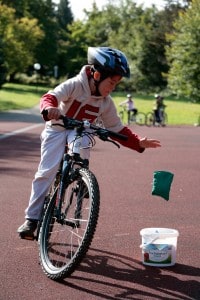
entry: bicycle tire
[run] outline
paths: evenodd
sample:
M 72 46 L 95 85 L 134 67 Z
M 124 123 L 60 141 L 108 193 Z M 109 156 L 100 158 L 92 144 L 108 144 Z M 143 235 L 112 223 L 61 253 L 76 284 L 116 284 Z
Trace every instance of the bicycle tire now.
M 153 113 L 152 112 L 148 112 L 146 116 L 146 125 L 149 126 L 154 126 L 155 122 L 155 118 Z
M 74 179 L 65 190 L 65 195 L 61 210 L 63 218 L 63 222 L 60 222 L 57 218 L 56 213 L 56 200 L 58 189 L 56 190 L 49 203 L 46 211 L 44 217 L 40 231 L 39 238 L 39 257 L 42 269 L 49 278 L 53 280 L 59 280 L 70 276 L 74 270 L 78 267 L 88 250 L 93 238 L 96 228 L 98 220 L 100 201 L 99 185 L 95 176 L 89 169 L 81 168 L 78 173 L 78 178 Z
M 121 120 L 122 124 L 124 124 L 124 111 L 120 111 L 119 114 L 119 116 Z
M 146 117 L 145 113 L 139 112 L 138 112 L 135 117 L 136 117 L 136 121 L 135 121 L 137 125 L 140 125 L 141 126 L 146 124 Z
M 167 126 L 168 124 L 168 117 L 166 112 L 163 113 L 162 126 Z

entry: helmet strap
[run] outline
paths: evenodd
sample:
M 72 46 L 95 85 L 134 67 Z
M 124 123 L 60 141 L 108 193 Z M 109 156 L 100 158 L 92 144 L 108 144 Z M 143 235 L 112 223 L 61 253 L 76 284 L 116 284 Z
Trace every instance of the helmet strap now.
M 96 83 L 99 83 L 110 76 L 114 74 L 109 73 L 111 72 L 106 72 L 103 68 L 102 71 L 99 67 L 93 66 L 91 68 L 91 74 Z
M 99 91 L 99 83 L 101 82 L 95 81 L 95 80 L 94 78 L 94 82 L 96 89 L 95 96 L 101 96 L 101 95 Z
M 101 70 L 97 70 L 100 68 L 93 66 L 91 68 L 91 73 L 92 77 L 94 80 L 94 82 L 96 89 L 95 95 L 97 96 L 101 96 L 100 92 L 99 91 L 99 87 L 98 89 L 100 82 L 101 82 L 107 78 L 113 75 L 115 75 L 109 72 L 105 72 L 105 70 L 100 71 L 102 70 L 100 69 Z
M 101 77 L 101 73 L 97 70 L 96 69 L 93 65 L 91 68 L 91 74 L 94 81 L 95 89 L 96 87 L 95 96 L 101 96 L 101 95 L 98 88 L 99 84 L 102 80 Z

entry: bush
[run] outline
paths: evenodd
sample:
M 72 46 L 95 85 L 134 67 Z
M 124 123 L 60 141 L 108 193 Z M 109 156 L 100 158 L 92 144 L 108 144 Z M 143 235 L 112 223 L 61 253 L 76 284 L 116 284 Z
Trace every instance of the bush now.
M 60 83 L 62 79 L 63 81 L 67 79 L 65 78 L 56 79 L 53 77 L 47 76 L 43 76 L 36 73 L 35 73 L 31 76 L 26 75 L 28 74 L 22 73 L 17 73 L 15 76 L 15 83 L 23 84 L 28 85 L 34 85 L 45 86 L 54 87 Z

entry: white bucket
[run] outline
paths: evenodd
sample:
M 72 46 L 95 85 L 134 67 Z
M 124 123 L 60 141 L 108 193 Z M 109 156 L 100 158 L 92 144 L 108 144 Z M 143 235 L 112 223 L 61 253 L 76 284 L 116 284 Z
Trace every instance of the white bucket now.
M 140 235 L 142 236 L 142 243 L 140 247 L 142 248 L 142 260 L 144 265 L 154 266 L 161 267 L 166 267 L 174 265 L 176 261 L 177 237 L 178 239 L 179 233 L 177 230 L 173 229 L 163 228 L 145 228 L 140 231 Z

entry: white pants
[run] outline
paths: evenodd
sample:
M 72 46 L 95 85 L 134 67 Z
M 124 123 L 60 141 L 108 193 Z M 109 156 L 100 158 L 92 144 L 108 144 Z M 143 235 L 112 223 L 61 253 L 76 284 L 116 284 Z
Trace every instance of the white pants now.
M 59 131 L 54 128 L 45 128 L 41 135 L 41 159 L 34 179 L 32 183 L 32 188 L 30 197 L 29 204 L 25 211 L 25 218 L 34 219 L 39 220 L 41 215 L 42 209 L 44 204 L 44 200 L 55 177 L 60 163 L 64 153 L 66 141 L 70 147 L 72 141 L 74 137 L 74 130 L 69 130 Z M 81 154 L 82 158 L 86 158 L 89 159 L 90 149 L 83 149 Z M 87 147 L 89 144 L 89 139 L 86 135 L 82 139 L 82 147 Z

